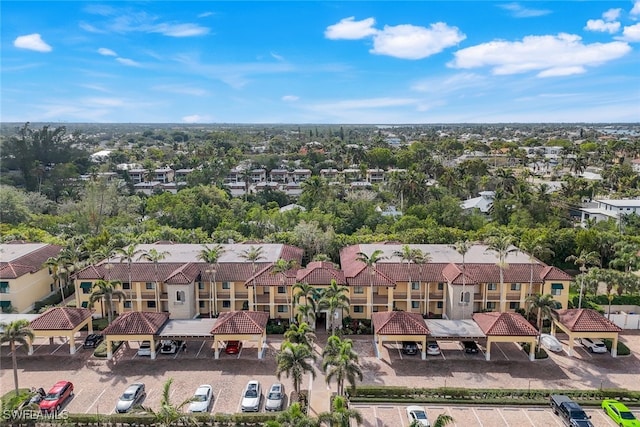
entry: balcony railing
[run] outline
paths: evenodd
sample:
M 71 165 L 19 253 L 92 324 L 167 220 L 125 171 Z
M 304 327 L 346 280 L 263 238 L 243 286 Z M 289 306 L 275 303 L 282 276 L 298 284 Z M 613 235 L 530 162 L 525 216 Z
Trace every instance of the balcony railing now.
M 422 300 L 424 297 L 424 293 L 416 292 L 411 292 L 411 299 L 414 300 Z
M 140 295 L 141 299 L 148 299 L 155 300 L 156 296 L 156 294 L 154 293 L 145 292 L 141 292 Z
M 367 302 L 367 298 L 364 296 L 352 296 L 350 299 L 350 303 L 353 305 L 359 305 L 364 304 Z
M 226 290 L 224 291 L 218 291 L 217 293 L 217 297 L 220 299 L 230 299 L 230 291 Z
M 210 297 L 210 296 L 209 292 L 202 292 L 202 291 L 198 293 L 199 300 L 200 299 L 209 299 Z
M 257 298 L 257 303 L 262 304 L 269 304 L 270 302 L 270 300 L 269 295 L 257 295 L 256 300 Z
M 429 296 L 429 298 L 432 299 L 442 299 L 444 298 L 444 294 L 443 292 L 435 293 L 431 293 L 430 291 Z
M 394 292 L 393 297 L 394 295 L 394 299 L 406 299 L 407 297 L 407 293 L 398 293 Z
M 379 305 L 384 305 L 388 304 L 388 296 L 386 295 L 374 295 L 373 298 L 373 303 Z
M 235 295 L 236 299 L 248 299 L 248 292 L 235 292 Z
M 506 300 L 509 301 L 519 301 L 521 298 L 521 294 L 519 293 L 507 293 L 506 296 Z

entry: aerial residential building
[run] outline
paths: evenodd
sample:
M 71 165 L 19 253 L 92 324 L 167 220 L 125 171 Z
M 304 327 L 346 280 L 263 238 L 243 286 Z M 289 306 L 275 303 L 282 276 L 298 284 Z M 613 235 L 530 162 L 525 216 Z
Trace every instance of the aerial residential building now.
M 33 309 L 35 302 L 49 295 L 56 290 L 54 286 L 54 279 L 51 271 L 44 264 L 49 258 L 57 256 L 63 248 L 59 246 L 41 243 L 8 242 L 0 244 L 0 308 L 4 311 L 12 309 L 22 314 Z
M 592 220 L 599 221 L 611 219 L 619 221 L 622 216 L 635 214 L 640 216 L 640 199 L 600 199 L 588 204 L 584 207 L 580 209 L 581 213 L 581 222 L 584 226 L 587 220 Z

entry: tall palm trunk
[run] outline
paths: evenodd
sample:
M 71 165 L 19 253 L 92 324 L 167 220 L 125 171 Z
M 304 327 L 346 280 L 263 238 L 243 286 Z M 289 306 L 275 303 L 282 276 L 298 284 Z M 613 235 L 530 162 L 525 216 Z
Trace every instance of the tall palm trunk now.
M 15 341 L 11 341 L 10 344 L 12 358 L 13 380 L 14 378 L 15 395 L 17 396 L 19 392 L 18 381 L 18 369 L 17 365 L 16 348 Z

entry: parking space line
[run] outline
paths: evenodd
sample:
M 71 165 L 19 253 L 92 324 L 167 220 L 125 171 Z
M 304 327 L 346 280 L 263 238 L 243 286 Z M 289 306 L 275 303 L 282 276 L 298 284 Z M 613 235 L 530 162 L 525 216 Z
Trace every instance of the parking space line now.
M 597 410 L 596 413 L 607 422 L 607 425 L 612 426 L 612 425 L 615 426 L 615 422 L 614 424 L 610 417 L 607 416 L 603 411 Z
M 376 426 L 380 425 L 379 424 L 379 422 L 376 411 L 376 406 L 374 405 L 372 405 L 373 412 L 374 416 L 374 418 L 376 421 Z
M 472 411 L 478 422 L 480 426 L 481 427 L 485 426 L 484 425 L 480 419 L 476 411 L 476 408 L 472 408 Z
M 241 344 L 238 352 L 237 360 L 238 358 L 239 360 L 242 353 L 243 347 Z
M 500 346 L 497 346 L 498 349 L 503 355 L 506 359 L 507 361 L 510 360 L 501 348 Z
M 508 422 L 502 413 L 502 410 L 499 408 L 496 409 L 498 413 L 504 422 L 506 426 L 509 426 L 509 424 Z
M 401 348 L 402 348 L 402 345 L 399 345 L 401 346 L 397 348 L 400 359 L 403 360 Z M 396 346 L 398 344 L 397 340 L 396 342 Z
M 101 397 L 106 391 L 106 387 L 88 407 L 86 411 L 85 410 L 85 414 L 89 413 L 94 404 L 95 405 Z
M 533 427 L 535 427 L 535 425 L 527 413 L 527 410 L 525 409 L 521 409 L 521 410 L 524 414 Z
M 402 413 L 400 410 L 400 407 L 396 407 L 396 408 L 398 412 L 398 419 L 400 419 L 401 423 L 401 427 L 404 427 L 404 421 Z
M 197 353 L 196 352 L 196 357 L 199 357 L 199 355 L 206 342 L 206 340 L 203 340 L 201 345 Z
M 210 412 L 213 413 L 215 413 L 215 408 L 217 401 L 218 401 L 222 391 L 222 389 L 220 389 L 215 399 Z

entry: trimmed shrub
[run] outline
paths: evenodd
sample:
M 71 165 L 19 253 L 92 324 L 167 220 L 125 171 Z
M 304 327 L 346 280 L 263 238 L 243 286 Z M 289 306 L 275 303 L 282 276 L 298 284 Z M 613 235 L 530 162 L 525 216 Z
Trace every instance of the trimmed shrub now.
M 106 340 L 102 341 L 94 351 L 93 355 L 96 357 L 103 358 L 107 357 L 107 344 Z M 123 343 L 123 341 L 115 341 L 113 342 L 112 343 L 112 354 L 116 352 L 121 346 Z
M 548 354 L 544 348 L 540 347 L 535 353 L 535 359 L 544 359 L 548 358 Z M 528 343 L 520 343 L 520 346 L 524 352 L 528 355 L 530 351 L 530 344 Z
M 618 339 L 617 348 L 617 355 L 622 356 L 626 356 L 631 354 L 631 350 L 622 342 Z M 603 341 L 605 344 L 610 353 L 611 349 L 613 343 L 611 339 L 604 339 Z

